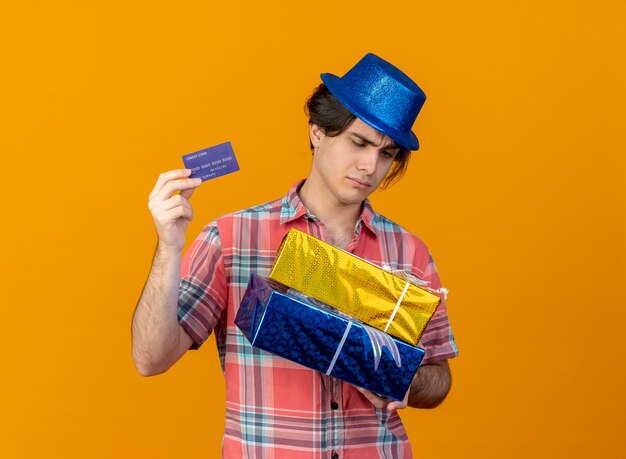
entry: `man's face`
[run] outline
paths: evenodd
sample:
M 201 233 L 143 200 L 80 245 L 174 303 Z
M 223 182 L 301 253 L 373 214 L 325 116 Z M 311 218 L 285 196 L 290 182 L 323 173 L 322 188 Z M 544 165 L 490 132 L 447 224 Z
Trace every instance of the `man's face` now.
M 317 180 L 324 186 L 335 205 L 348 205 L 359 204 L 378 187 L 389 171 L 400 148 L 393 140 L 356 118 L 343 133 L 334 137 L 327 136 L 315 125 L 310 126 L 311 141 L 314 147 L 313 165 L 310 178 Z

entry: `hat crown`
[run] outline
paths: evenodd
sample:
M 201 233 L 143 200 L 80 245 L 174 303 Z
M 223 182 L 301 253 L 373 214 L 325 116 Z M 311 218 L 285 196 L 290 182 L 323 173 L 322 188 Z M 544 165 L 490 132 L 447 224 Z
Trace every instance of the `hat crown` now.
M 321 74 L 322 79 L 332 94 L 350 111 L 365 122 L 385 134 L 404 147 L 413 150 L 419 148 L 419 143 L 415 135 L 410 131 L 426 99 L 426 95 L 416 83 L 400 70 L 388 62 L 370 52 L 353 66 L 343 77 L 339 78 L 331 74 Z

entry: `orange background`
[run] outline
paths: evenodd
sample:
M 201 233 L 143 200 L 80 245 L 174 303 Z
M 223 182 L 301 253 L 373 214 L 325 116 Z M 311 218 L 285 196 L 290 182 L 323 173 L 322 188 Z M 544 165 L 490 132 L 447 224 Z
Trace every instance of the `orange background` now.
M 284 195 L 292 182 L 306 175 L 310 162 L 303 104 L 324 71 L 342 74 L 369 50 L 397 64 L 423 87 L 429 97 L 415 128 L 423 146 L 399 185 L 373 196 L 374 207 L 422 237 L 432 250 L 445 285 L 450 289 L 450 314 L 461 355 L 453 363 L 453 390 L 444 405 L 433 411 L 407 410 L 402 414 L 419 457 L 624 457 L 626 453 L 626 375 L 623 334 L 626 315 L 625 281 L 626 5 L 623 1 L 545 1 L 351 2 L 209 2 L 3 1 L 0 7 L 2 200 L 2 268 L 3 318 L 0 322 L 1 383 L 0 456 L 13 458 L 218 457 L 224 417 L 224 387 L 213 340 L 160 377 L 141 378 L 130 358 L 130 319 L 150 267 L 156 237 L 146 200 L 159 172 L 182 166 L 180 155 L 231 139 L 242 171 L 204 184 L 192 197 L 196 218 L 189 227 L 189 243 L 213 217 Z

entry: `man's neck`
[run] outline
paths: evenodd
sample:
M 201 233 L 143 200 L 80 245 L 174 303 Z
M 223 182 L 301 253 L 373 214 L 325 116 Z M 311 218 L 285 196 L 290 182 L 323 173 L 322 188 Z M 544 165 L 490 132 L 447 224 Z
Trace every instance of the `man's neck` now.
M 298 193 L 301 200 L 307 210 L 317 217 L 328 229 L 333 237 L 348 236 L 352 236 L 357 221 L 361 213 L 362 203 L 351 205 L 342 204 L 331 196 L 326 188 L 317 183 L 309 177 L 300 189 Z

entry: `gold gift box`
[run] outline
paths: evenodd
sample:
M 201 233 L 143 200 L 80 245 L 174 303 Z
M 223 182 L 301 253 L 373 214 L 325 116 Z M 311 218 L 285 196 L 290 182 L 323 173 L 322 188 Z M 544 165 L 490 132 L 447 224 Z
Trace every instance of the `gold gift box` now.
M 440 301 L 439 297 L 369 262 L 295 229 L 291 229 L 281 243 L 270 276 L 273 279 L 332 306 L 342 312 L 413 345 L 417 344 Z

